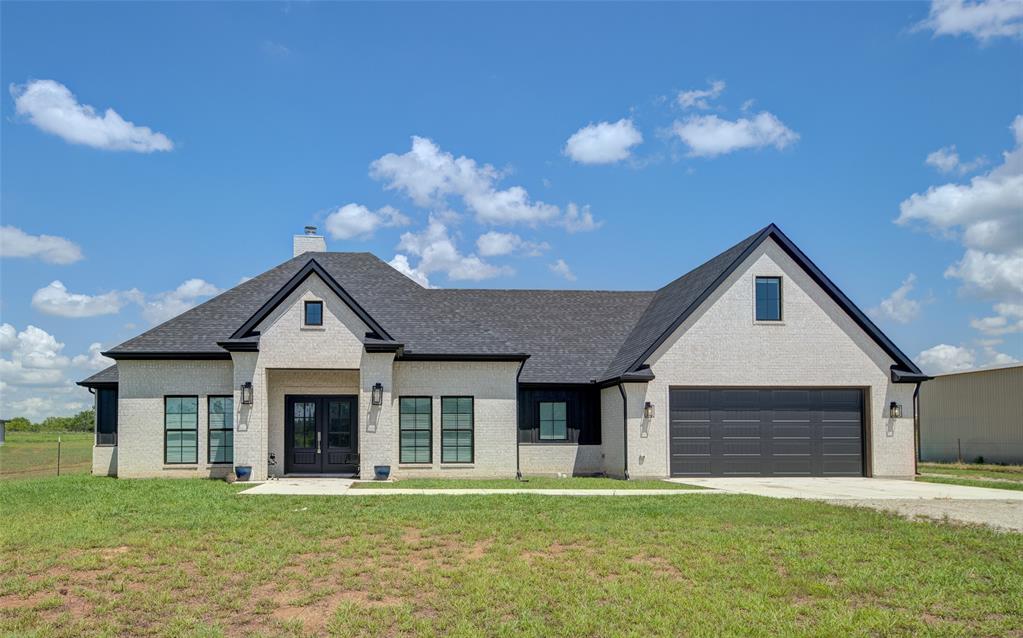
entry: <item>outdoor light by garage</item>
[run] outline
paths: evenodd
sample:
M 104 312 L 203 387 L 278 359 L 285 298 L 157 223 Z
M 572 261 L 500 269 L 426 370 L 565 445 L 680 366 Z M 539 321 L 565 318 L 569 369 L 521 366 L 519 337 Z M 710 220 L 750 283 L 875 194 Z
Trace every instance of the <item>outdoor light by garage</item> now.
M 651 402 L 646 402 L 644 406 L 644 417 L 648 419 L 654 418 L 655 414 L 655 405 Z
M 891 418 L 902 418 L 902 409 L 901 405 L 894 401 L 890 403 L 889 412 Z
M 252 404 L 252 382 L 244 382 L 241 387 L 241 400 L 242 404 L 248 405 Z
M 377 406 L 382 405 L 383 393 L 383 388 L 382 384 L 378 382 L 373 385 L 371 397 L 372 405 Z

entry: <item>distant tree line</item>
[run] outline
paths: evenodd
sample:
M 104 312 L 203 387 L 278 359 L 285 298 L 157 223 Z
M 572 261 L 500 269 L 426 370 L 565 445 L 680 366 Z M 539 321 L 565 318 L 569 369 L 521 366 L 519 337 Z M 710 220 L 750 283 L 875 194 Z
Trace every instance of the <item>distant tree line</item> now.
M 7 421 L 5 429 L 9 432 L 89 432 L 94 431 L 95 424 L 93 410 L 84 410 L 73 416 L 65 417 L 48 417 L 41 422 L 35 423 L 24 417 L 17 417 Z

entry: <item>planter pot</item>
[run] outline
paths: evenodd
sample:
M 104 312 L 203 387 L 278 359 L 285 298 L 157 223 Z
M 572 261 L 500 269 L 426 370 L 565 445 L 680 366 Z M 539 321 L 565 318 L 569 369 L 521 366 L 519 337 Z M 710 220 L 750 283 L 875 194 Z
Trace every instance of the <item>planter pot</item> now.
M 388 480 L 390 472 L 391 469 L 389 465 L 381 465 L 379 466 L 374 466 L 374 474 L 376 480 Z
M 242 482 L 250 480 L 252 470 L 251 466 L 235 466 L 235 473 L 238 481 Z

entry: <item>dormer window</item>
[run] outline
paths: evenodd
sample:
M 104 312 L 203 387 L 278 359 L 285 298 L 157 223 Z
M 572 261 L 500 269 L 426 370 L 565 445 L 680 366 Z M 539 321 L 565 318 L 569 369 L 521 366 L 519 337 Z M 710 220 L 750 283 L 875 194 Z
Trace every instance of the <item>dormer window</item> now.
M 309 326 L 323 326 L 323 301 L 305 301 L 304 308 L 304 325 Z
M 756 277 L 755 282 L 755 321 L 782 321 L 782 277 Z

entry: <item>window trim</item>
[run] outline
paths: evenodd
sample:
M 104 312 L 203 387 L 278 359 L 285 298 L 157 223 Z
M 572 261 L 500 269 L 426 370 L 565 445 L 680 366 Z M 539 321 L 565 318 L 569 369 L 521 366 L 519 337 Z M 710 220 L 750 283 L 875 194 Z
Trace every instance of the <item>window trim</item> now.
M 441 395 L 440 400 L 441 417 L 440 428 L 441 464 L 466 465 L 470 465 L 475 463 L 475 399 L 474 395 Z M 444 414 L 443 407 L 445 399 L 469 399 L 471 408 L 470 414 L 471 416 L 471 435 L 470 460 L 466 461 L 444 461 L 444 446 L 443 442 L 444 424 Z
M 303 308 L 303 326 L 312 326 L 319 327 L 323 326 L 323 317 L 324 309 L 322 300 L 305 300 Z M 311 323 L 308 321 L 309 317 L 309 307 L 312 305 L 318 305 L 320 310 L 319 315 L 319 323 Z
M 398 398 L 399 410 L 398 437 L 399 465 L 424 465 L 433 463 L 433 397 L 428 395 L 400 395 Z M 425 399 L 429 401 L 429 415 L 430 419 L 429 436 L 429 443 L 428 447 L 429 457 L 427 461 L 403 461 L 401 457 L 402 453 L 401 436 L 402 432 L 401 417 L 402 412 L 401 405 L 402 399 Z M 409 430 L 417 432 L 422 430 Z
M 568 401 L 537 401 L 537 438 L 540 443 L 557 443 L 569 441 L 569 418 Z M 565 433 L 563 437 L 550 437 L 546 438 L 543 436 L 541 406 L 544 404 L 563 404 L 565 407 Z
M 785 318 L 784 309 L 784 294 L 783 290 L 784 286 L 784 278 L 779 275 L 754 275 L 753 307 L 754 319 L 755 323 L 772 324 L 778 324 L 783 323 Z M 778 280 L 778 319 L 759 319 L 757 312 L 757 285 L 760 280 Z
M 209 434 L 214 431 L 226 431 L 235 432 L 234 423 L 234 395 L 207 395 L 207 463 L 210 465 L 233 465 L 234 439 L 233 434 L 232 437 L 231 461 L 213 461 L 211 455 L 211 444 L 212 438 Z M 212 399 L 229 399 L 232 401 L 231 408 L 231 428 L 212 428 L 210 416 L 212 413 L 210 409 Z
M 198 466 L 198 434 L 200 429 L 199 408 L 198 395 L 164 395 L 164 410 L 163 441 L 164 453 L 163 457 L 164 465 L 173 465 L 194 466 Z M 167 454 L 168 450 L 167 441 L 167 436 L 169 431 L 190 431 L 180 428 L 173 430 L 168 430 L 166 421 L 167 413 L 167 399 L 195 399 L 196 403 L 196 425 L 195 429 L 196 435 L 195 461 L 169 461 Z

